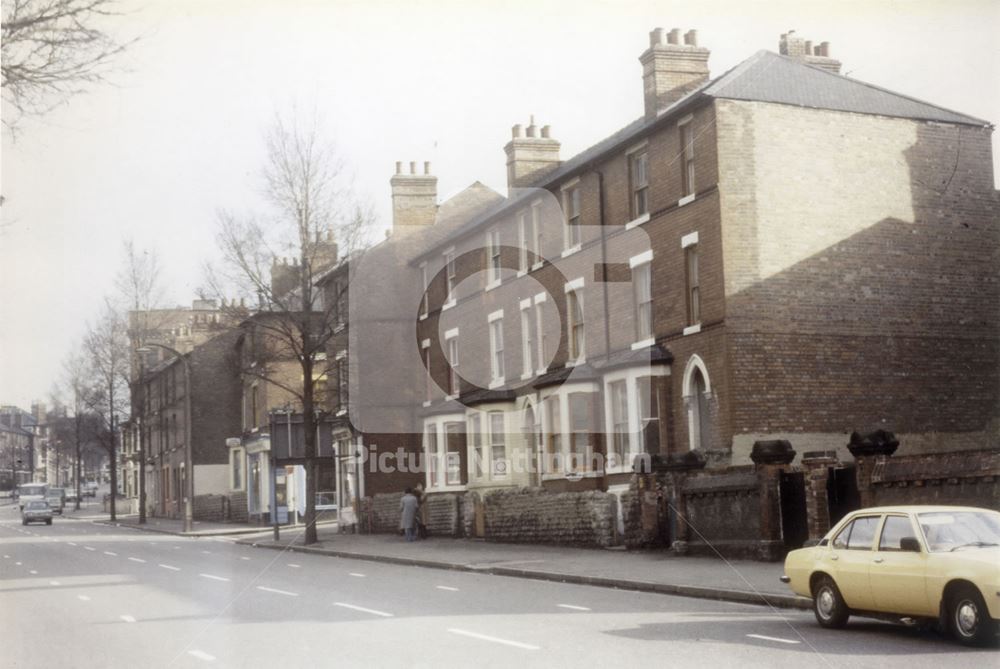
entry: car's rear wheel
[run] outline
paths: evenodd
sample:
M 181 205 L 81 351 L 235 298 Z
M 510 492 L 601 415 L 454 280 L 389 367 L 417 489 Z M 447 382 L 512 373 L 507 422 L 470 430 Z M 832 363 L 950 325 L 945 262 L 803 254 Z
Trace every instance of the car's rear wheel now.
M 814 614 L 819 624 L 825 628 L 838 629 L 843 627 L 849 618 L 850 612 L 833 579 L 828 576 L 823 576 L 818 579 L 813 591 Z
M 51 519 L 53 518 L 49 518 L 47 519 L 46 520 L 46 525 L 52 525 L 53 520 Z
M 25 519 L 22 520 L 22 525 L 24 526 L 28 525 L 28 521 Z
M 956 640 L 965 645 L 976 646 L 984 645 L 990 641 L 993 635 L 995 626 L 990 617 L 984 601 L 978 590 L 971 586 L 962 586 L 951 594 L 948 601 L 947 612 L 948 629 Z

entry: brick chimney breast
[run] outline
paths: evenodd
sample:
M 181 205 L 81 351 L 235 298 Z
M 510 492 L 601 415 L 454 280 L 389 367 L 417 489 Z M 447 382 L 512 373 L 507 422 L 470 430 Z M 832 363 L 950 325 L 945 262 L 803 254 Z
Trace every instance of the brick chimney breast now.
M 507 158 L 508 191 L 533 185 L 557 168 L 561 163 L 559 153 L 561 144 L 551 137 L 551 128 L 547 124 L 539 129 L 532 117 L 526 129 L 519 124 L 512 127 L 512 138 L 504 148 Z
M 393 232 L 409 231 L 434 224 L 437 214 L 437 177 L 432 175 L 430 162 L 424 162 L 422 175 L 418 173 L 416 160 L 409 163 L 409 173 L 403 172 L 403 164 L 400 160 L 396 165 L 396 172 L 390 180 L 393 209 Z
M 708 62 L 710 50 L 698 46 L 697 31 L 690 30 L 683 34 L 683 43 L 680 29 L 675 28 L 666 33 L 663 28 L 657 28 L 650 32 L 650 47 L 638 58 L 643 67 L 644 101 L 646 119 L 655 118 L 658 113 L 695 89 L 709 78 Z
M 796 35 L 794 29 L 780 36 L 779 43 L 779 54 L 797 59 L 806 64 L 826 70 L 835 74 L 840 74 L 841 62 L 830 57 L 830 43 L 826 41 L 815 44 Z

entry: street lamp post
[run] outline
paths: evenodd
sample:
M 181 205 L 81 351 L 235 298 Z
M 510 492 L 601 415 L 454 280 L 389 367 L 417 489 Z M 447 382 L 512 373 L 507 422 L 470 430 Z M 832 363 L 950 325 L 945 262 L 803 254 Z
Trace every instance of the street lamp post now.
M 184 372 L 185 398 L 184 404 L 185 424 L 185 459 L 184 463 L 185 473 L 185 490 L 183 528 L 184 532 L 192 532 L 192 513 L 194 489 L 192 455 L 192 421 L 191 398 L 191 381 L 190 364 L 186 356 L 173 348 L 162 344 L 147 342 L 145 346 L 154 346 L 162 349 L 180 359 Z M 144 352 L 144 348 L 137 349 L 139 353 Z

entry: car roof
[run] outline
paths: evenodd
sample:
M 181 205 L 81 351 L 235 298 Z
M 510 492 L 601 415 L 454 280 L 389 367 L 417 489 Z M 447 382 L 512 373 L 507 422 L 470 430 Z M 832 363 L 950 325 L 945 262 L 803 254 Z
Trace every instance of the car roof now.
M 975 511 L 996 511 L 981 507 L 941 505 L 897 505 L 893 506 L 870 507 L 857 510 L 848 515 L 853 515 L 867 513 L 886 513 L 893 512 L 897 513 L 936 512 Z

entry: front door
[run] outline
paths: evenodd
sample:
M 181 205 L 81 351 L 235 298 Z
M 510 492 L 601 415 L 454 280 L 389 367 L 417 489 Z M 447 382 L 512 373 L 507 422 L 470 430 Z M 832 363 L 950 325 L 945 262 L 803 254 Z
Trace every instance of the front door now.
M 918 536 L 909 517 L 905 515 L 887 515 L 881 531 L 877 549 L 873 557 L 870 578 L 875 610 L 903 614 L 937 616 L 937 609 L 928 598 L 925 581 L 927 554 L 923 552 L 902 551 L 900 545 L 901 538 Z

